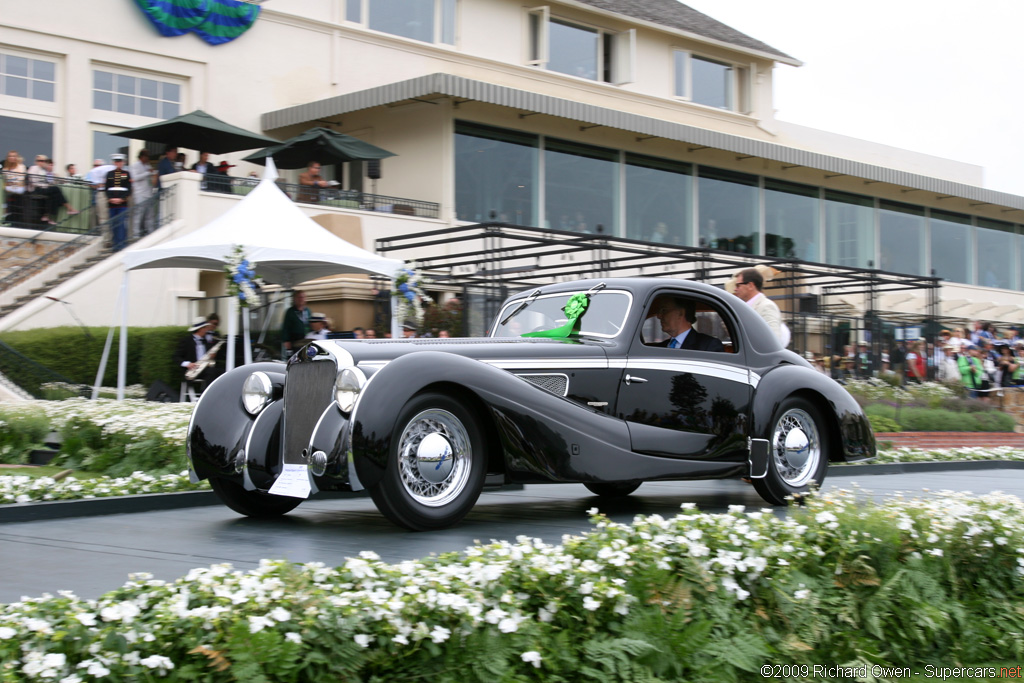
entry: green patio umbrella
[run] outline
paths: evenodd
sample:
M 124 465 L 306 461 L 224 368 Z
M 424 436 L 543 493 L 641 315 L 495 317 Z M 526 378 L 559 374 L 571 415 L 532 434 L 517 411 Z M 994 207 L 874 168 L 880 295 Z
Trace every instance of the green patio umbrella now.
M 278 143 L 273 139 L 229 124 L 199 109 L 192 112 L 167 120 L 119 132 L 113 134 L 118 136 L 172 145 L 194 150 L 206 151 L 215 154 L 221 154 Z
M 277 167 L 287 169 L 305 168 L 311 161 L 318 161 L 323 164 L 335 164 L 349 161 L 383 159 L 395 154 L 348 135 L 317 126 L 299 135 L 246 156 L 244 160 L 263 165 L 267 157 L 272 157 Z

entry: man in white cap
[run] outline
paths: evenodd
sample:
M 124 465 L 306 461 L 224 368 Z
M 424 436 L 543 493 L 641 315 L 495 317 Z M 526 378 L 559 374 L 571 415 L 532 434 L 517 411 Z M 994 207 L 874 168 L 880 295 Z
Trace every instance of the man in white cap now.
M 306 339 L 315 340 L 326 340 L 330 331 L 328 328 L 328 319 L 323 313 L 317 312 L 313 312 L 309 319 L 311 330 L 306 336 Z
M 125 155 L 117 153 L 111 155 L 111 160 L 114 165 L 114 169 L 108 173 L 105 183 L 105 189 L 109 211 L 112 239 L 112 247 L 115 252 L 125 247 L 127 243 L 127 225 L 126 225 L 128 202 L 131 195 L 132 181 L 129 172 L 124 168 L 125 162 Z

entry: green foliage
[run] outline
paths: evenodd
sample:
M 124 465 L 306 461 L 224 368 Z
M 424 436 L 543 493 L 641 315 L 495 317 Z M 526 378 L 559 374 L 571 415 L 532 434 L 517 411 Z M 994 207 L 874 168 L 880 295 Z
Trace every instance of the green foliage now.
M 0 463 L 9 464 L 26 464 L 31 451 L 41 447 L 43 440 L 49 431 L 49 422 L 43 415 L 17 411 L 0 412 Z
M 875 431 L 950 431 L 973 432 L 1013 432 L 1016 423 L 1013 417 L 982 401 L 945 397 L 938 402 L 943 408 L 932 408 L 911 404 L 903 404 L 898 407 L 889 403 L 867 403 L 864 407 L 864 411 Z
M 82 329 L 77 327 L 59 327 L 7 332 L 0 335 L 0 339 L 22 354 L 76 383 L 90 385 L 94 383 L 108 332 L 107 328 L 90 328 L 91 338 L 85 336 Z M 177 342 L 186 332 L 180 327 L 128 328 L 127 370 L 126 383 L 148 385 L 158 379 L 173 385 L 179 381 L 179 374 L 173 363 L 172 355 Z M 117 384 L 117 353 L 120 331 L 115 329 L 110 359 L 102 383 L 109 386 Z M 31 383 L 31 378 L 16 376 L 15 381 L 27 389 L 25 382 Z
M 894 420 L 884 416 L 875 414 L 877 415 L 869 415 L 869 421 L 874 432 L 897 432 L 902 431 L 901 425 Z

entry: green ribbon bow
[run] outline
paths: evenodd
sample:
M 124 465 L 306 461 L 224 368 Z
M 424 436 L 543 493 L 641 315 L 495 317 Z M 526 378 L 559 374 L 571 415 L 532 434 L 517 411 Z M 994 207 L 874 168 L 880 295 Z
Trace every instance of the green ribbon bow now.
M 531 332 L 522 334 L 521 337 L 540 338 L 566 338 L 575 331 L 578 331 L 578 323 L 589 304 L 589 296 L 584 293 L 577 293 L 570 297 L 563 309 L 568 319 L 567 323 L 555 329 Z

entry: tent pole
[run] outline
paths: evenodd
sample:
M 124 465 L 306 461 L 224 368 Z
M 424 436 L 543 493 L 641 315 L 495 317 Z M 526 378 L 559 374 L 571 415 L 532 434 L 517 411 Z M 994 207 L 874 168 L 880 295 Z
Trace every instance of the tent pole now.
M 250 309 L 247 307 L 242 307 L 242 318 L 244 350 L 243 355 L 244 364 L 248 365 L 252 363 L 252 353 L 250 333 Z
M 399 339 L 403 337 L 403 324 L 405 322 L 398 319 L 398 304 L 397 297 L 393 296 L 391 298 L 391 332 L 392 338 Z M 394 289 L 394 282 L 392 279 L 391 284 L 392 289 Z
M 235 366 L 235 345 L 234 341 L 237 334 L 237 323 L 238 309 L 236 297 L 232 296 L 228 298 L 228 321 L 227 342 L 226 371 L 231 371 Z
M 117 389 L 117 401 L 123 401 L 125 397 L 125 386 L 127 359 L 127 330 L 128 308 L 128 289 L 127 287 L 129 274 L 127 270 L 123 276 L 121 295 L 121 327 L 119 343 L 118 368 Z
M 95 400 L 99 397 L 99 393 L 108 360 L 115 328 L 117 327 L 117 320 L 120 313 L 120 309 L 122 298 L 124 294 L 128 271 L 125 271 L 124 279 L 115 304 L 115 312 L 114 319 L 109 329 L 96 377 L 91 396 L 91 400 Z

